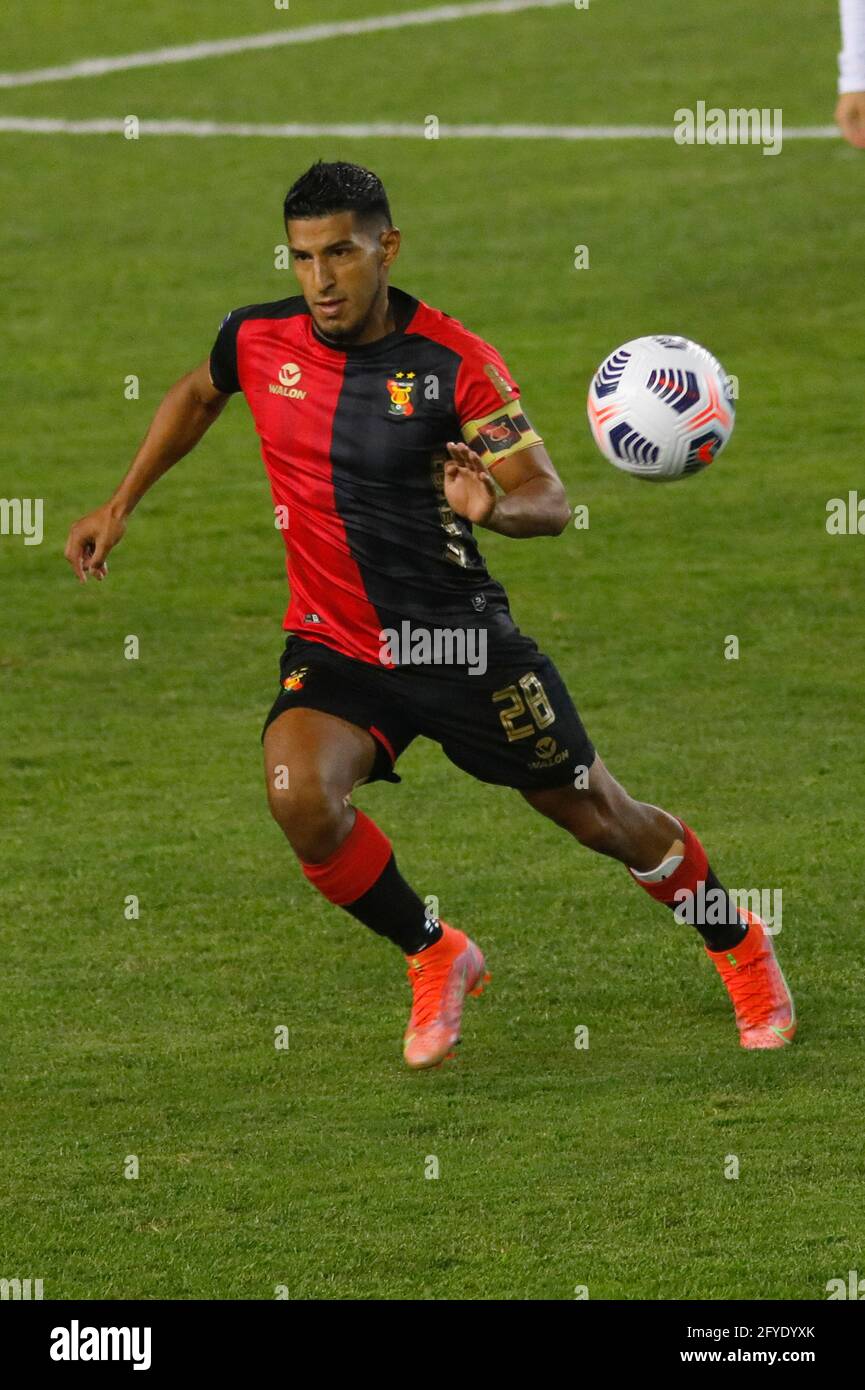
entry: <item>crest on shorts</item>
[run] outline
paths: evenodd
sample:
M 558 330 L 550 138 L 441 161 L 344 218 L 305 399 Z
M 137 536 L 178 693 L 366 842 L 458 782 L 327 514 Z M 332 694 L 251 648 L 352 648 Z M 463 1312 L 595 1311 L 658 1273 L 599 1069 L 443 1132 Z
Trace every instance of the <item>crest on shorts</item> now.
M 387 380 L 387 388 L 390 395 L 390 403 L 388 414 L 398 418 L 408 417 L 414 413 L 415 407 L 412 401 L 412 394 L 417 382 L 415 372 L 405 373 L 399 371 Z
M 287 691 L 295 691 L 302 688 L 309 669 L 308 665 L 293 669 L 282 681 L 283 689 Z

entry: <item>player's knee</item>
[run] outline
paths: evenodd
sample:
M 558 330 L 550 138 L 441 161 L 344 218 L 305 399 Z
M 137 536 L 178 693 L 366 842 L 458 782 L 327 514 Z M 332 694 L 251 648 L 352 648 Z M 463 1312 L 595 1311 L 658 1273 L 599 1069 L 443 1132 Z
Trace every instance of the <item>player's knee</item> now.
M 328 785 L 315 776 L 295 776 L 283 785 L 277 775 L 268 780 L 268 800 L 271 814 L 286 835 L 299 858 L 307 862 L 319 862 L 333 852 L 339 842 L 342 825 L 346 817 L 345 800 L 336 788 Z

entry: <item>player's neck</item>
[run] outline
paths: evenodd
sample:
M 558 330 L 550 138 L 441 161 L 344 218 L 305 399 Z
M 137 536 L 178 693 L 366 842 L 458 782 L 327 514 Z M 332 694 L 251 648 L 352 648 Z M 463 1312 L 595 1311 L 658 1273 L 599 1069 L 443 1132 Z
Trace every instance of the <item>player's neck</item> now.
M 389 297 L 389 287 L 385 285 L 376 300 L 370 315 L 359 336 L 355 341 L 358 346 L 366 345 L 386 336 L 395 330 L 395 318 Z
M 359 333 L 350 340 L 350 346 L 366 346 L 394 332 L 396 328 L 396 320 L 389 296 L 389 286 L 385 285 L 373 305 L 365 323 Z

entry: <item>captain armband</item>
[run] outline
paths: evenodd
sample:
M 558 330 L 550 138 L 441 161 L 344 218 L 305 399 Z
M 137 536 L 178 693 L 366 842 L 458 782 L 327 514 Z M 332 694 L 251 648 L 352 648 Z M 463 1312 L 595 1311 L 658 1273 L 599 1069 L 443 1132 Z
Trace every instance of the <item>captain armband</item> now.
M 463 426 L 463 437 L 469 448 L 479 455 L 485 467 L 492 468 L 506 457 L 542 442 L 541 438 L 532 427 L 518 399 L 503 405 L 482 419 L 470 421 Z

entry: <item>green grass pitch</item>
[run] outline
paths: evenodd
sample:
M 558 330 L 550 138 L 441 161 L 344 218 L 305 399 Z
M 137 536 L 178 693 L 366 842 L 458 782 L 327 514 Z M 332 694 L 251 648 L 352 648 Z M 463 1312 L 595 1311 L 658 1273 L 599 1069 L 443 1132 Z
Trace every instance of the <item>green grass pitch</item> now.
M 569 1299 L 585 1284 L 592 1298 L 823 1298 L 827 1280 L 865 1269 L 862 1126 L 863 537 L 826 534 L 826 502 L 861 483 L 863 156 L 838 141 L 789 141 L 775 159 L 752 147 L 681 148 L 668 141 L 555 142 L 399 139 L 193 139 L 0 133 L 4 323 L 3 495 L 45 498 L 44 544 L 0 536 L 3 788 L 0 1277 L 42 1277 L 48 1298 L 271 1298 L 284 1285 L 292 1298 Z M 61 556 L 68 524 L 113 490 L 162 393 L 205 354 L 229 308 L 294 292 L 291 273 L 273 269 L 284 188 L 316 156 L 364 161 L 383 176 L 406 241 L 394 282 L 460 318 L 502 350 L 588 530 L 522 542 L 484 533 L 481 545 L 521 624 L 558 663 L 606 763 L 634 794 L 680 813 L 697 828 L 723 881 L 783 889 L 784 925 L 777 947 L 801 1012 L 801 1038 L 783 1053 L 750 1056 L 739 1049 L 728 1002 L 695 937 L 637 891 L 619 865 L 589 855 L 510 792 L 474 783 L 421 740 L 401 760 L 402 785 L 361 788 L 355 799 L 393 839 L 403 873 L 488 952 L 493 988 L 468 1008 L 459 1060 L 429 1074 L 408 1073 L 399 1052 L 410 999 L 398 953 L 313 894 L 265 811 L 258 734 L 275 689 L 285 595 L 282 550 L 246 404 L 236 399 L 208 437 L 139 507 L 105 585 L 76 586 Z M 0 92 L 0 116 L 193 118 L 225 120 L 666 123 L 681 105 L 781 107 L 791 126 L 831 121 L 838 33 L 834 1 L 592 0 L 592 5 L 487 18 Z M 649 488 L 615 473 L 593 449 L 583 403 L 592 369 L 620 341 L 647 332 L 681 332 L 705 342 L 740 380 L 738 429 L 716 467 L 673 488 Z M 246 0 L 192 7 L 53 1 L 0 21 L 8 70 L 406 8 L 391 0 L 297 0 L 286 14 Z M 590 269 L 574 270 L 575 245 L 589 246 Z M 739 636 L 739 661 L 724 660 L 726 635 Z M 140 659 L 123 659 L 126 635 L 139 637 Z M 140 399 L 123 398 L 127 375 L 140 377 Z M 589 1027 L 589 1050 L 574 1048 L 576 1026 Z

